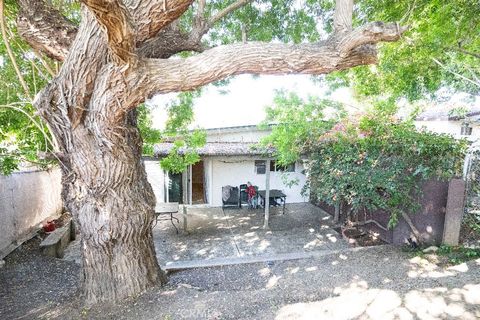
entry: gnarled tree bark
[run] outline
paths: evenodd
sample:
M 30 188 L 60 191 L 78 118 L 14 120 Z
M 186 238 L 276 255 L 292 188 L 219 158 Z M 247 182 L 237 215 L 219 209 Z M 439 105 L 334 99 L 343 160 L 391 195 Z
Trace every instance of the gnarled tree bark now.
M 117 300 L 140 293 L 147 288 L 165 280 L 156 259 L 151 228 L 153 219 L 155 199 L 141 160 L 141 140 L 137 126 L 135 108 L 148 97 L 160 93 L 191 90 L 229 76 L 243 73 L 266 74 L 286 74 L 290 73 L 321 74 L 376 62 L 375 42 L 384 41 L 396 41 L 404 30 L 396 24 L 373 23 L 351 30 L 352 0 L 337 0 L 336 31 L 327 41 L 317 43 L 294 45 L 251 42 L 207 48 L 200 41 L 212 25 L 250 1 L 239 0 L 205 19 L 204 11 L 207 1 L 200 0 L 190 32 L 178 28 L 176 20 L 189 8 L 193 0 L 154 1 L 150 0 L 83 0 L 81 25 L 77 28 L 42 0 L 20 0 L 19 31 L 35 49 L 63 62 L 60 72 L 35 100 L 37 111 L 49 125 L 59 144 L 58 156 L 63 172 L 64 202 L 79 223 L 82 239 L 84 292 L 88 303 Z M 185 50 L 201 52 L 188 58 L 169 58 Z
M 63 61 L 68 53 L 71 44 L 77 32 L 77 27 L 70 21 L 63 16 L 60 12 L 44 1 L 19 0 L 20 9 L 17 19 L 17 25 L 21 35 L 30 45 L 34 49 L 44 53 L 51 58 L 56 60 Z

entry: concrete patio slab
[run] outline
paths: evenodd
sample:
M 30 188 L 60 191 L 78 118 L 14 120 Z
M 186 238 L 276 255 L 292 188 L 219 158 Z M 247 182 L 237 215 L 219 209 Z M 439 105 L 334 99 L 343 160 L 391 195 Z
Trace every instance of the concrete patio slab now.
M 269 263 L 277 261 L 287 261 L 303 259 L 317 258 L 329 255 L 334 255 L 344 253 L 356 252 L 362 250 L 367 250 L 375 247 L 357 247 L 355 248 L 345 248 L 337 250 L 329 250 L 306 252 L 296 252 L 279 254 L 242 257 L 216 258 L 208 260 L 202 260 L 180 261 L 169 262 L 161 268 L 166 271 L 173 271 L 200 268 L 220 267 L 232 265 L 251 264 L 265 262 Z
M 239 249 L 242 255 L 276 254 L 280 253 L 297 252 L 306 252 L 322 250 L 334 250 L 349 247 L 334 230 L 317 230 L 310 228 L 306 230 L 301 228 L 294 228 L 289 230 L 282 230 L 278 231 L 272 230 L 269 231 L 261 230 L 243 233 L 237 232 L 234 238 Z
M 183 231 L 182 218 L 181 214 L 175 214 L 181 223 L 174 222 L 179 230 L 178 235 L 170 220 L 159 220 L 153 231 L 155 246 L 160 265 L 172 269 L 187 268 L 195 266 L 205 266 L 226 265 L 283 259 L 297 259 L 326 254 L 349 248 L 348 244 L 336 231 L 331 228 L 331 217 L 320 209 L 308 203 L 287 204 L 285 214 L 281 214 L 280 208 L 273 208 L 273 213 L 270 218 L 270 227 L 267 231 L 263 229 L 263 222 L 264 216 L 262 210 L 234 209 L 221 210 L 223 208 L 192 207 L 188 208 L 188 232 Z M 65 251 L 65 259 L 80 262 L 80 247 L 78 241 L 74 241 Z
M 159 221 L 154 231 L 155 244 L 159 261 L 162 266 L 174 262 L 182 263 L 215 260 L 207 263 L 214 263 L 228 259 L 236 260 L 257 257 L 261 259 L 279 255 L 293 254 L 301 256 L 306 255 L 311 252 L 339 250 L 348 248 L 348 244 L 341 237 L 338 233 L 331 228 L 331 217 L 318 208 L 308 203 L 288 204 L 284 215 L 279 208 L 273 208 L 273 213 L 270 220 L 270 227 L 267 231 L 262 228 L 264 216 L 262 210 L 234 209 L 228 209 L 200 207 L 188 207 L 188 232 L 183 232 L 182 218 L 178 227 L 181 231 L 177 235 L 170 221 Z M 175 215 L 180 218 L 180 214 Z

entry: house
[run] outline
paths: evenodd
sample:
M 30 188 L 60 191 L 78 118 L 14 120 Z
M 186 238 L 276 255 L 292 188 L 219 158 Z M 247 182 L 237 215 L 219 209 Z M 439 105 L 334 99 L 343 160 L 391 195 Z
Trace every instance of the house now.
M 250 182 L 261 190 L 266 188 L 266 170 L 270 170 L 270 189 L 280 189 L 285 194 L 287 203 L 308 202 L 309 195 L 302 196 L 301 192 L 306 182 L 303 163 L 299 161 L 286 167 L 281 167 L 275 164 L 275 160 L 268 156 L 265 151 L 255 146 L 261 138 L 270 133 L 270 129 L 261 129 L 254 125 L 223 128 L 207 129 L 207 144 L 198 150 L 201 160 L 181 174 L 173 174 L 163 171 L 159 164 L 159 159 L 167 154 L 172 147 L 173 143 L 162 143 L 155 146 L 155 158 L 145 159 L 145 163 L 148 179 L 154 190 L 158 202 L 176 202 L 190 204 L 212 206 L 222 206 L 222 187 L 227 185 L 236 186 Z M 290 188 L 285 182 L 291 182 L 296 181 Z M 267 169 L 267 160 L 270 160 L 270 165 Z
M 418 129 L 424 129 L 428 131 L 439 133 L 445 133 L 450 134 L 456 138 L 465 138 L 473 142 L 477 141 L 480 137 L 480 107 L 474 107 L 464 111 L 465 115 L 455 115 L 455 106 L 443 106 L 441 107 L 433 107 L 428 109 L 417 116 L 415 120 L 415 124 Z

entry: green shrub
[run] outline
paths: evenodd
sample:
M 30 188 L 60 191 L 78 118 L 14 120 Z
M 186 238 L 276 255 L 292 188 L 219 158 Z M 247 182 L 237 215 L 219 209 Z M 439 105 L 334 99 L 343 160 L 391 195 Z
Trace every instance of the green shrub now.
M 387 110 L 378 108 L 354 120 L 344 120 L 338 123 L 326 134 L 308 139 L 306 150 L 310 156 L 309 171 L 309 185 L 311 194 L 318 200 L 333 205 L 340 203 L 351 206 L 353 215 L 365 210 L 373 211 L 379 209 L 390 213 L 389 228 L 394 226 L 402 212 L 413 213 L 418 210 L 419 185 L 422 180 L 433 178 L 448 179 L 461 173 L 467 143 L 463 140 L 458 141 L 449 135 L 418 131 L 415 127 L 412 119 L 402 120 L 393 115 L 396 110 Z

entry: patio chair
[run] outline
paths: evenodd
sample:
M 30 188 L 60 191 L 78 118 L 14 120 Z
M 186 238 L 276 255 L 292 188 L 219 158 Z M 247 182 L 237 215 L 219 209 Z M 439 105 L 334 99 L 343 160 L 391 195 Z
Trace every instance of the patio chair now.
M 222 208 L 231 207 L 238 207 L 239 203 L 239 188 L 237 187 L 227 186 L 223 186 L 222 189 Z
M 240 209 L 243 203 L 248 204 L 248 195 L 246 191 L 247 189 L 247 184 L 242 184 L 239 186 L 240 192 L 240 196 L 238 205 Z

